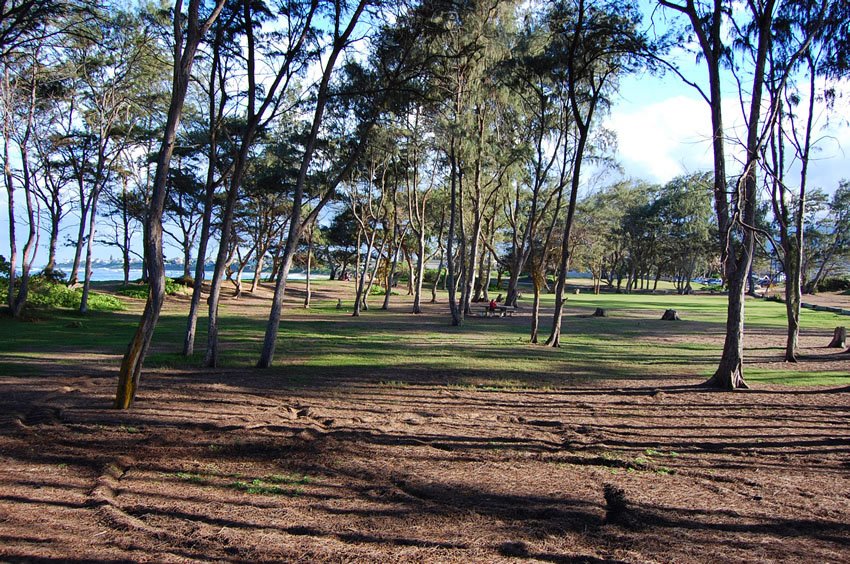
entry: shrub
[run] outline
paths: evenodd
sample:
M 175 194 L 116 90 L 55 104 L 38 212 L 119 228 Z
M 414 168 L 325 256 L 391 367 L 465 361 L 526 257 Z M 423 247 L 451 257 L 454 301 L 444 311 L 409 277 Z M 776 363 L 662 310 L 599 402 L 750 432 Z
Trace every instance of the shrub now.
M 79 307 L 82 296 L 82 290 L 68 288 L 63 284 L 55 281 L 50 277 L 37 275 L 30 278 L 27 302 L 30 306 L 47 309 L 67 308 L 74 309 Z M 116 297 L 106 294 L 90 292 L 88 300 L 88 308 L 93 311 L 114 311 L 124 309 L 124 304 Z
M 831 277 L 822 279 L 817 287 L 818 291 L 825 292 L 833 292 L 850 290 L 850 278 L 834 277 Z
M 424 273 L 424 282 L 427 284 L 433 284 L 437 277 L 438 271 L 437 269 L 426 269 Z M 444 267 L 442 270 L 444 275 L 446 270 Z
M 66 273 L 61 270 L 55 269 L 51 271 L 45 269 L 40 272 L 38 276 L 42 277 L 54 283 L 64 283 L 66 279 Z
M 371 287 L 370 294 L 372 296 L 385 296 L 386 290 L 383 286 L 375 285 Z M 399 294 L 395 290 L 391 290 L 390 294 L 394 296 Z
M 133 284 L 129 286 L 118 290 L 119 294 L 132 298 L 145 300 L 148 296 L 149 290 L 149 284 Z M 186 286 L 170 278 L 166 278 L 165 283 L 165 289 L 166 295 L 174 295 L 183 294 L 186 290 Z

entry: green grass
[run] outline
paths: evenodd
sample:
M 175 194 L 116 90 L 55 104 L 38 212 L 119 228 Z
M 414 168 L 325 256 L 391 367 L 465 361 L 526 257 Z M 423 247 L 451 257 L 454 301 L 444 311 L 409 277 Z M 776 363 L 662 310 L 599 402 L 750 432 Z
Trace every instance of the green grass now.
M 591 294 L 569 295 L 560 349 L 529 345 L 527 323 L 512 324 L 493 319 L 469 319 L 460 327 L 451 327 L 447 319 L 421 318 L 397 311 L 386 312 L 374 307 L 359 318 L 351 318 L 350 311 L 336 310 L 336 300 L 315 300 L 310 310 L 297 309 L 299 321 L 285 315 L 279 333 L 275 367 L 266 373 L 282 386 L 333 386 L 346 379 L 366 380 L 396 389 L 419 385 L 446 385 L 483 392 L 499 391 L 546 390 L 604 378 L 639 380 L 669 375 L 701 379 L 712 373 L 720 357 L 719 343 L 706 341 L 704 335 L 722 336 L 726 304 L 725 296 L 691 296 L 639 294 Z M 122 355 L 135 329 L 139 314 L 126 312 L 93 312 L 83 318 L 72 311 L 56 310 L 32 323 L 0 318 L 0 375 L 37 375 L 40 363 L 77 366 L 79 353 Z M 246 368 L 256 363 L 265 327 L 265 318 L 242 315 L 237 306 L 227 305 L 221 310 L 221 366 Z M 206 338 L 204 317 L 198 322 L 197 353 L 188 359 L 179 354 L 185 328 L 184 314 L 167 313 L 161 317 L 146 364 L 151 367 L 195 370 L 200 365 Z M 777 369 L 747 368 L 746 377 L 751 384 L 834 386 L 850 385 L 850 375 L 836 371 L 805 373 L 805 362 L 799 372 L 786 366 Z M 781 332 L 786 320 L 783 304 L 760 300 L 747 300 L 747 327 Z M 848 322 L 836 314 L 803 310 L 803 329 L 828 330 Z M 680 323 L 659 321 L 665 308 L 677 308 L 684 321 Z M 597 306 L 609 309 L 609 318 L 588 317 Z M 547 336 L 549 317 L 543 317 L 540 336 Z M 680 334 L 691 337 L 681 342 L 666 337 Z M 552 295 L 543 295 L 544 306 L 552 304 Z M 529 309 L 530 294 L 519 305 Z
M 300 488 L 286 488 L 279 485 L 275 482 L 269 483 L 268 479 L 261 479 L 257 478 L 248 482 L 240 480 L 228 484 L 227 487 L 250 494 L 257 495 L 298 495 L 302 492 Z
M 850 373 L 833 371 L 823 372 L 809 372 L 802 368 L 798 371 L 780 370 L 776 371 L 752 368 L 746 371 L 745 375 L 748 382 L 752 384 L 762 383 L 767 384 L 777 384 L 789 386 L 850 386 Z

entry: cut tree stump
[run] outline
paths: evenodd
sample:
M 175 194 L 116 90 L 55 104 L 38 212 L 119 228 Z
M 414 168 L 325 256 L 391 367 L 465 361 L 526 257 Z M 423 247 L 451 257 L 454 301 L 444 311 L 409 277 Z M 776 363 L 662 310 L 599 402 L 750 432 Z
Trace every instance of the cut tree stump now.
M 847 334 L 846 327 L 841 326 L 834 329 L 834 334 L 831 342 L 826 346 L 829 348 L 846 348 L 846 338 Z
M 676 310 L 672 309 L 667 309 L 662 316 L 661 320 L 670 321 L 677 321 L 681 320 Z
M 608 317 L 608 311 L 602 308 L 596 308 L 596 309 L 593 315 L 595 317 Z

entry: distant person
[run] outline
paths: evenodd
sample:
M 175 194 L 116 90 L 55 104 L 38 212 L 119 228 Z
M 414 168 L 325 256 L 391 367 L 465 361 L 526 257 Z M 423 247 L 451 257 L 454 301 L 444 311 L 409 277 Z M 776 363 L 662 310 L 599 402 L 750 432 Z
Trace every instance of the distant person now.
M 498 303 L 502 302 L 503 298 L 502 294 L 501 293 L 496 297 L 495 302 Z
M 496 311 L 497 307 L 498 307 L 497 300 L 493 299 L 489 302 L 489 310 L 491 313 Z

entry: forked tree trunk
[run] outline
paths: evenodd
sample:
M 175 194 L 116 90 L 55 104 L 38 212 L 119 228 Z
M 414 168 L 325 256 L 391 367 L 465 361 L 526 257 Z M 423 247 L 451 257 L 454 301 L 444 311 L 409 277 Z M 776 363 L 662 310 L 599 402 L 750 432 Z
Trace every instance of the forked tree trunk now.
M 801 297 L 801 289 L 799 267 L 794 267 L 787 269 L 797 274 L 786 277 L 785 295 L 787 322 L 787 335 L 785 355 L 785 361 L 796 363 L 799 340 Z M 793 258 L 786 253 L 786 260 L 795 261 L 797 257 L 795 252 L 792 251 Z
M 747 389 L 748 386 L 744 380 L 743 367 L 744 308 L 747 268 L 735 271 L 728 279 L 729 287 L 727 314 L 726 333 L 723 351 L 719 365 L 715 373 L 703 386 L 728 390 Z
M 401 242 L 396 247 L 390 262 L 390 266 L 387 278 L 387 285 L 382 307 L 383 310 L 388 310 L 394 281 L 396 273 L 398 257 L 400 250 Z M 417 274 L 415 275 L 411 272 L 411 276 L 416 276 L 417 278 L 414 288 L 414 309 L 421 293 L 421 280 L 418 276 L 419 269 L 422 263 L 422 257 L 420 256 L 417 260 Z M 399 240 L 403 241 L 403 233 Z
M 80 190 L 81 194 L 81 216 L 77 234 L 78 236 L 75 245 L 75 251 L 68 283 L 73 288 L 78 282 L 78 274 L 83 252 L 89 205 L 84 196 L 84 191 L 81 186 Z
M 134 402 L 144 360 L 160 314 L 165 294 L 165 274 L 162 253 L 162 216 L 164 208 L 168 170 L 175 143 L 196 50 L 203 36 L 218 16 L 226 0 L 218 0 L 210 15 L 202 25 L 199 20 L 200 0 L 190 0 L 187 19 L 182 16 L 182 1 L 178 0 L 174 8 L 174 34 L 175 38 L 172 95 L 165 126 L 163 140 L 158 156 L 150 206 L 146 220 L 145 239 L 146 261 L 150 274 L 150 291 L 138 328 L 123 358 L 120 371 L 114 407 L 127 410 Z M 183 31 L 181 23 L 185 19 L 188 25 L 185 46 L 183 42 Z
M 252 294 L 255 293 L 258 288 L 261 279 L 261 275 L 264 264 L 264 261 L 266 254 L 265 250 L 261 253 L 258 253 L 252 282 L 250 291 Z

